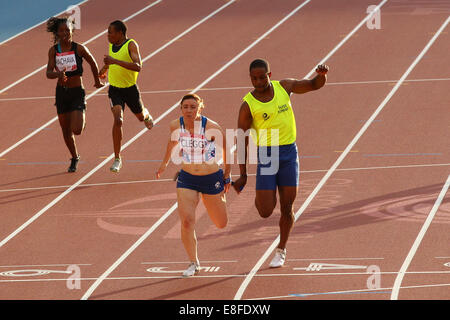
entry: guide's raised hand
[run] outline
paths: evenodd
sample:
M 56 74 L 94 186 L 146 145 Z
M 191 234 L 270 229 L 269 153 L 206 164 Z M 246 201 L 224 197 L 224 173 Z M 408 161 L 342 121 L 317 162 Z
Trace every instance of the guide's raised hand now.
M 320 75 L 326 75 L 329 70 L 329 67 L 327 65 L 323 64 L 319 65 L 318 65 L 315 71 Z

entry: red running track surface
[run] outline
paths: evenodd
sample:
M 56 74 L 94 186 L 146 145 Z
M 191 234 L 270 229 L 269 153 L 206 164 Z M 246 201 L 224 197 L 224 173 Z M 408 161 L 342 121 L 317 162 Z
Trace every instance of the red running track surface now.
M 188 264 L 179 236 L 179 220 L 175 210 L 119 264 L 118 260 L 156 222 L 176 203 L 175 184 L 170 179 L 177 169 L 172 165 L 160 181 L 154 181 L 155 173 L 164 154 L 169 122 L 180 115 L 177 108 L 123 151 L 124 167 L 118 175 L 109 173 L 109 162 L 93 173 L 88 173 L 112 153 L 111 129 L 112 121 L 104 89 L 88 101 L 86 132 L 76 139 L 82 158 L 77 174 L 65 174 L 69 156 L 56 121 L 0 158 L 0 211 L 2 221 L 0 231 L 0 265 L 1 299 L 80 299 L 101 275 L 113 265 L 113 270 L 88 297 L 94 299 L 233 299 L 245 278 L 278 235 L 279 207 L 269 219 L 260 218 L 253 204 L 255 179 L 252 175 L 246 188 L 239 197 L 233 191 L 228 194 L 229 224 L 223 231 L 214 227 L 202 206 L 198 207 L 196 230 L 199 243 L 199 257 L 204 268 L 198 276 L 186 280 L 179 277 Z M 282 269 L 270 269 L 266 260 L 243 292 L 242 299 L 390 299 L 395 280 L 450 173 L 448 93 L 448 51 L 449 35 L 447 26 L 309 204 L 296 223 L 288 243 L 287 263 Z M 416 11 L 388 2 L 381 8 L 381 30 L 370 30 L 364 25 L 326 61 L 330 68 L 327 85 L 319 91 L 291 97 L 297 120 L 301 170 L 299 194 L 294 207 L 296 212 L 448 17 L 449 11 Z M 325 1 L 312 0 L 217 76 L 198 92 L 206 102 L 205 114 L 225 128 L 235 128 L 241 99 L 249 89 L 248 65 L 256 56 L 270 60 L 274 80 L 290 77 L 302 78 L 344 38 L 367 14 L 365 9 L 374 2 L 365 0 Z M 144 102 L 156 118 L 178 101 L 182 94 L 197 86 L 252 43 L 303 2 L 292 0 L 279 2 L 261 1 L 236 1 L 144 63 L 138 82 Z M 450 196 L 446 193 L 411 262 L 401 284 L 398 299 L 450 299 L 449 248 Z M 1 118 L 0 153 L 55 116 L 53 81 L 46 80 L 43 70 L 0 95 Z M 128 21 L 129 35 L 139 42 L 142 57 L 147 56 L 225 3 L 219 0 L 182 2 L 165 0 Z M 8 76 L 1 79 L 0 87 L 5 87 L 45 63 L 50 37 L 40 27 L 1 46 L 0 53 Z M 112 19 L 127 17 L 143 7 L 134 2 L 104 8 L 107 1 L 92 0 L 82 5 L 83 29 L 74 36 L 76 41 L 83 42 L 105 29 Z M 126 109 L 123 142 L 128 141 L 141 131 L 144 126 Z M 80 267 L 81 289 L 67 289 L 67 267 L 74 264 Z M 100 64 L 107 49 L 106 35 L 87 45 Z M 370 290 L 367 285 L 370 265 L 381 272 L 377 288 Z M 37 49 L 33 58 L 21 64 L 24 45 Z M 88 93 L 93 92 L 91 71 L 85 70 L 84 83 Z M 64 195 L 66 189 L 88 174 L 88 178 L 78 187 Z M 34 221 L 29 220 L 43 209 L 43 213 Z

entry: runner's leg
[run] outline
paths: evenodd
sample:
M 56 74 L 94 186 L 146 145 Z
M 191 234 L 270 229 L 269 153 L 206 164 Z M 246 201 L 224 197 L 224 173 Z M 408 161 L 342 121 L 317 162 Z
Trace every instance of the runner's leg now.
M 227 224 L 228 220 L 227 215 L 226 196 L 224 192 L 214 195 L 208 194 L 202 194 L 202 199 L 210 218 L 216 226 L 218 228 L 225 228 Z
M 181 223 L 181 239 L 186 251 L 189 258 L 191 262 L 199 263 L 198 259 L 197 248 L 197 240 L 195 230 L 195 211 L 199 201 L 199 193 L 194 190 L 183 188 L 177 188 L 178 212 L 180 217 Z
M 85 127 L 85 111 L 75 110 L 70 112 L 70 116 L 71 126 L 73 134 L 77 135 L 81 134 Z
M 266 218 L 270 217 L 276 205 L 277 200 L 276 195 L 276 189 L 274 190 L 256 190 L 255 205 L 261 217 Z
M 115 158 L 120 158 L 121 145 L 123 134 L 123 128 L 122 130 L 123 122 L 123 109 L 121 105 L 116 105 L 111 108 L 113 115 L 114 119 L 112 131 L 113 140 L 113 144 L 115 156 Z
M 62 131 L 65 143 L 71 154 L 72 158 L 77 158 L 78 154 L 75 141 L 74 135 L 72 131 L 70 113 L 61 113 L 63 114 L 58 114 L 58 118 Z
M 293 204 L 295 200 L 298 191 L 298 187 L 294 186 L 279 186 L 280 204 L 281 212 L 281 216 L 279 221 L 280 233 L 280 240 L 278 248 L 283 249 L 285 248 L 288 239 L 294 223 L 294 215 Z

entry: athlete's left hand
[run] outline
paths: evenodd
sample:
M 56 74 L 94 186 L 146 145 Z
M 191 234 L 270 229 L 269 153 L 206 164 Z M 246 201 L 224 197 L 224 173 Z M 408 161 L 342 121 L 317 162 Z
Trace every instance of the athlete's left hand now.
M 108 70 L 108 69 L 107 65 L 105 65 L 100 69 L 99 74 L 99 78 L 102 79 L 106 79 L 106 74 Z
M 100 81 L 99 81 L 95 83 L 94 86 L 96 88 L 101 88 L 105 86 L 105 84 Z
M 164 171 L 165 171 L 166 167 L 163 165 L 162 164 L 158 170 L 157 169 L 156 175 L 156 179 L 159 179 Z
M 326 75 L 329 70 L 329 67 L 327 65 L 323 64 L 319 65 L 318 65 L 315 71 L 320 75 Z
M 112 57 L 108 55 L 104 55 L 104 64 L 107 65 L 115 64 L 116 62 L 116 60 Z

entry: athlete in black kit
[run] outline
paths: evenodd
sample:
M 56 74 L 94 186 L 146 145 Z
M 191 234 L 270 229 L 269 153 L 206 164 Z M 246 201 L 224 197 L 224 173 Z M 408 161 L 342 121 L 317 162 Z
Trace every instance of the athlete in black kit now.
M 48 79 L 58 79 L 56 90 L 56 99 L 55 103 L 59 121 L 63 134 L 66 145 L 70 152 L 72 157 L 70 166 L 67 172 L 75 172 L 80 158 L 76 146 L 74 135 L 80 135 L 85 126 L 85 112 L 86 108 L 85 95 L 85 91 L 82 82 L 82 78 L 83 68 L 82 64 L 83 58 L 89 63 L 94 77 L 96 88 L 100 88 L 105 85 L 100 81 L 97 63 L 89 51 L 87 47 L 72 41 L 73 27 L 73 22 L 67 18 L 60 18 L 52 17 L 47 22 L 47 31 L 53 34 L 54 38 L 54 45 L 49 49 L 46 75 Z

